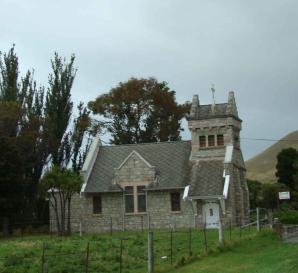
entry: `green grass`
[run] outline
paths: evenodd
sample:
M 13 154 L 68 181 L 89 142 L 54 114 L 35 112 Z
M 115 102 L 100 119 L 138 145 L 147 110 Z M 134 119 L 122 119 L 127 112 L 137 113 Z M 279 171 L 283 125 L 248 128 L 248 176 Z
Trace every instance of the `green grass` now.
M 243 241 L 229 250 L 220 254 L 217 252 L 183 267 L 180 267 L 175 270 L 168 271 L 168 273 L 249 273 L 298 273 L 298 244 L 286 243 L 281 242 L 277 236 L 269 231 L 265 233 L 261 233 L 256 237 Z
M 13 238 L 0 240 L 0 273 L 33 273 L 40 272 L 42 261 L 43 244 L 45 246 L 44 251 L 44 272 L 54 273 L 85 272 L 86 266 L 86 251 L 88 242 L 89 246 L 88 272 L 119 272 L 120 262 L 120 250 L 121 238 L 123 238 L 122 273 L 129 273 L 146 272 L 147 266 L 147 232 L 119 232 L 112 235 L 108 234 L 104 234 L 84 235 L 83 237 L 73 236 L 64 238 L 45 236 L 27 236 L 23 238 Z M 178 230 L 172 233 L 172 260 L 171 257 L 171 234 L 169 230 L 162 230 L 158 231 L 154 231 L 154 255 L 156 272 L 163 272 L 177 266 L 185 263 L 198 255 L 205 255 L 204 234 L 202 230 L 193 230 L 190 237 L 189 230 Z M 207 251 L 212 252 L 216 247 L 218 238 L 218 234 L 216 230 L 208 230 L 206 235 L 207 239 Z M 231 234 L 231 238 L 238 240 L 240 237 L 240 229 L 234 229 Z M 243 230 L 241 234 L 242 238 L 256 231 Z M 230 233 L 227 229 L 226 234 L 226 240 L 230 239 Z

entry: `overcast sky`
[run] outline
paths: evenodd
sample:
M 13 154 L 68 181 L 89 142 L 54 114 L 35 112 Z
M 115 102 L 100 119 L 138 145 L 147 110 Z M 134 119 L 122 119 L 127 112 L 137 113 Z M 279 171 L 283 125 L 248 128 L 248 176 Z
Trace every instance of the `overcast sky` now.
M 243 121 L 242 138 L 269 138 L 278 139 L 297 128 L 298 106 L 298 1 L 276 0 L 249 1 L 175 0 L 104 0 L 79 1 L 75 0 L 25 0 L 0 0 L 0 50 L 5 52 L 15 43 L 22 71 L 34 68 L 36 81 L 46 86 L 50 67 L 50 60 L 56 51 L 63 56 L 69 57 L 73 52 L 76 56 L 76 64 L 78 71 L 72 94 L 75 102 L 92 100 L 99 95 L 108 91 L 120 81 L 125 81 L 131 77 L 146 77 L 153 76 L 162 81 L 167 81 L 172 89 L 176 91 L 178 102 L 182 103 L 192 98 L 193 94 L 199 94 L 201 103 L 211 103 L 210 85 L 214 83 L 216 91 L 216 102 L 226 102 L 230 89 L 235 91 L 239 114 Z M 242 139 L 242 147 L 246 160 L 273 143 Z M 189 139 L 190 135 L 187 128 L 182 138 Z

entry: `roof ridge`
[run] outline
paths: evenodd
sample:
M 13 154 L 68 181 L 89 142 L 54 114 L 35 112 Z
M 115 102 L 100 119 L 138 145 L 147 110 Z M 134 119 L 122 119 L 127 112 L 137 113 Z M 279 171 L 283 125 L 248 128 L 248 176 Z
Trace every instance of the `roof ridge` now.
M 112 147 L 116 147 L 131 146 L 149 145 L 168 144 L 184 143 L 191 142 L 191 140 L 181 140 L 177 141 L 171 141 L 155 142 L 138 143 L 126 144 L 109 145 L 103 145 L 99 147 L 104 148 L 108 147 L 108 148 Z

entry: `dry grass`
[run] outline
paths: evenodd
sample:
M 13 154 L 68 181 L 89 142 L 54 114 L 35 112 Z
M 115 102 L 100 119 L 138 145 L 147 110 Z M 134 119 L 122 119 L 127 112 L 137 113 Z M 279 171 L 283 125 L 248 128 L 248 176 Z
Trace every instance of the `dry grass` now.
M 290 147 L 294 148 L 298 150 L 298 131 L 294 131 L 283 138 L 282 140 L 291 140 L 293 141 L 280 141 L 274 144 L 261 153 L 252 158 L 246 162 L 247 174 L 247 178 L 253 180 L 257 180 L 265 183 L 276 182 L 275 171 L 275 167 L 277 162 L 276 159 L 278 153 L 283 149 L 290 148 Z M 296 140 L 295 143 L 293 140 Z

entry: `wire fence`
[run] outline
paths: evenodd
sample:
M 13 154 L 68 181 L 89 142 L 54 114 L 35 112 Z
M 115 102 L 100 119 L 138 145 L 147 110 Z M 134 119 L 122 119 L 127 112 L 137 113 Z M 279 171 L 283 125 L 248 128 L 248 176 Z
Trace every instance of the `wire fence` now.
M 81 272 L 85 273 L 98 272 L 118 272 L 122 273 L 147 272 L 148 264 L 148 232 L 145 230 L 92 234 L 81 236 L 75 235 L 67 237 L 61 237 L 49 234 L 46 235 L 38 234 L 27 236 L 17 237 L 13 237 L 9 239 L 4 239 L 0 247 L 0 273 L 36 273 Z M 218 244 L 218 229 L 211 229 L 205 224 L 203 228 L 199 228 L 156 230 L 151 231 L 153 236 L 152 248 L 153 258 L 153 267 L 159 271 L 167 270 L 175 266 L 182 265 L 192 258 L 215 249 Z M 241 240 L 253 235 L 256 233 L 256 224 L 233 226 L 231 222 L 225 221 L 224 230 L 224 237 L 226 242 L 231 242 Z
M 263 228 L 271 225 L 270 215 L 266 209 L 251 210 L 249 219 L 243 219 L 239 218 L 232 220 L 228 218 L 224 218 L 214 223 L 201 222 L 193 227 L 178 229 L 173 224 L 170 229 L 147 230 L 143 220 L 139 229 L 131 231 L 120 231 L 113 228 L 112 221 L 105 233 L 73 235 L 69 236 L 56 236 L 48 222 L 37 221 L 33 222 L 27 221 L 20 223 L 15 222 L 9 226 L 10 234 L 9 238 L 3 238 L 0 247 L 0 273 L 37 273 L 80 272 L 84 273 L 99 272 L 118 272 L 122 273 L 153 272 L 154 268 L 159 271 L 168 270 L 174 266 L 180 266 L 199 255 L 211 252 L 218 247 L 219 238 L 223 237 L 225 243 L 233 242 L 247 238 Z

